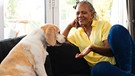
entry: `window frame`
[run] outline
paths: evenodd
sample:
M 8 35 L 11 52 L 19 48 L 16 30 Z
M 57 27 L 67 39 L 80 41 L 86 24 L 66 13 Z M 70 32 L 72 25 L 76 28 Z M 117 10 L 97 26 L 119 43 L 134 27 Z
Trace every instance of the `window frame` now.
M 4 11 L 3 13 L 4 9 L 4 0 L 0 0 L 0 40 L 4 39 Z

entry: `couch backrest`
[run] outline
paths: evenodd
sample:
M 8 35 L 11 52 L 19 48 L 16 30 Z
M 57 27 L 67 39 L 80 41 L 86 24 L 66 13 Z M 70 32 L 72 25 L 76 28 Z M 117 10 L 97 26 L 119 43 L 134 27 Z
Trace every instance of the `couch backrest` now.
M 19 37 L 6 39 L 0 41 L 0 62 L 4 59 L 12 48 L 25 36 L 21 36 Z

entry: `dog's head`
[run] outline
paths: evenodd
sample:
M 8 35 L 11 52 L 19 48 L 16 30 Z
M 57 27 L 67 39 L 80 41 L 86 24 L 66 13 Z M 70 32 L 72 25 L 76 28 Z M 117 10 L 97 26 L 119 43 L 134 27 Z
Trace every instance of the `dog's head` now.
M 65 36 L 61 34 L 60 35 L 60 30 L 56 25 L 52 24 L 46 24 L 40 28 L 43 30 L 44 30 L 45 34 L 45 37 L 48 44 L 52 46 L 56 45 L 60 43 L 60 44 L 65 42 Z

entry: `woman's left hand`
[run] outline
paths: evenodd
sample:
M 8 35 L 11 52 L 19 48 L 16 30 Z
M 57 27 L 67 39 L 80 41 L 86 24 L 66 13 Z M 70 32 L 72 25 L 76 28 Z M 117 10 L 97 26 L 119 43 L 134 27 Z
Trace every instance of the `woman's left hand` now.
M 83 58 L 85 55 L 81 53 L 79 54 L 78 52 L 75 56 L 75 58 Z
M 75 58 L 81 58 L 88 54 L 92 49 L 92 45 L 90 45 L 84 49 L 80 54 L 78 52 L 75 56 Z

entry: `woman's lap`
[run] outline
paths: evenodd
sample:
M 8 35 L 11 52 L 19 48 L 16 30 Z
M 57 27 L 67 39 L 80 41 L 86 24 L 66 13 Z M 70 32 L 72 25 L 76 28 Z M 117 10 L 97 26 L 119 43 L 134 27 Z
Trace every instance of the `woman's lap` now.
M 132 74 L 122 70 L 117 67 L 113 65 L 108 62 L 100 62 L 98 63 L 93 67 L 91 72 L 91 76 L 135 76 L 135 75 Z

